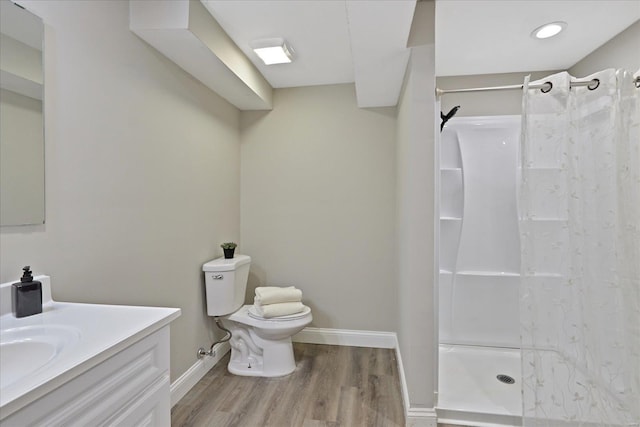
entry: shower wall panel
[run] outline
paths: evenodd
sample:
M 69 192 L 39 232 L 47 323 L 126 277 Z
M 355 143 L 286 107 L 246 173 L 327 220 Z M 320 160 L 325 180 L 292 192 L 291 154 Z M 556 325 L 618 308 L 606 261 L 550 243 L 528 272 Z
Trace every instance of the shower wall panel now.
M 464 204 L 462 228 L 457 261 L 457 272 L 474 271 L 485 273 L 519 273 L 520 267 L 519 263 L 520 255 L 518 233 L 518 221 L 516 203 L 516 172 L 518 129 L 477 126 L 477 129 L 461 129 L 457 130 L 464 174 Z
M 454 343 L 464 343 L 477 345 L 519 347 L 519 307 L 518 302 L 519 286 L 519 276 L 474 275 L 456 274 L 452 300 L 452 321 L 451 325 L 454 332 Z
M 440 150 L 441 177 L 440 198 L 440 339 L 441 343 L 515 347 L 519 347 L 518 287 L 520 276 L 520 248 L 516 191 L 520 121 L 519 116 L 453 118 L 441 133 Z M 544 210 L 553 210 L 553 205 L 548 205 Z

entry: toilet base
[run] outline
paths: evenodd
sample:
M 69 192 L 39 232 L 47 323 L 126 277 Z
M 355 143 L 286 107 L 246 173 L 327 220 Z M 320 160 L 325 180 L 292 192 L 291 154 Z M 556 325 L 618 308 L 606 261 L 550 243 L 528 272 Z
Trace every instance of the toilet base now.
M 261 364 L 251 364 L 243 363 L 239 361 L 230 361 L 228 365 L 228 371 L 234 375 L 245 376 L 268 377 L 279 377 L 288 375 L 295 371 L 295 364 L 287 369 L 283 370 L 280 372 L 264 372 L 263 368 Z
M 245 376 L 264 376 L 263 373 L 262 365 L 257 363 L 252 364 L 244 363 L 238 360 L 235 361 L 231 360 L 228 365 L 228 371 L 234 375 Z
M 274 341 L 266 341 L 260 340 L 264 347 L 262 347 L 262 354 L 257 354 L 254 352 L 247 353 L 244 349 L 244 345 L 236 346 L 232 339 L 231 359 L 228 365 L 229 372 L 236 375 L 247 376 L 274 377 L 284 376 L 293 372 L 296 367 L 293 351 L 292 343 L 290 338 Z
M 254 330 L 235 324 L 232 328 L 232 337 L 230 341 L 231 349 L 231 356 L 228 368 L 230 373 L 243 376 L 277 377 L 287 375 L 293 372 L 296 367 L 291 338 L 276 340 L 266 340 L 259 337 Z

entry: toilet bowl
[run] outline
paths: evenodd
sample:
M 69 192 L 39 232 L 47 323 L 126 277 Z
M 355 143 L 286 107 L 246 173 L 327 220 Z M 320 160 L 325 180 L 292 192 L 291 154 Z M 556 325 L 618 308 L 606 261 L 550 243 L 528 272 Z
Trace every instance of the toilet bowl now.
M 231 358 L 228 367 L 229 372 L 237 375 L 271 377 L 287 375 L 294 371 L 296 366 L 293 351 L 291 337 L 311 323 L 312 317 L 311 311 L 307 306 L 302 313 L 281 318 L 263 319 L 251 313 L 252 305 L 245 305 L 237 311 L 223 319 L 224 325 L 231 331 L 232 335 L 230 342 L 232 350 Z
M 293 351 L 291 337 L 313 321 L 311 311 L 306 305 L 303 312 L 287 316 L 265 319 L 258 315 L 251 305 L 243 305 L 251 258 L 245 255 L 236 255 L 233 259 L 218 258 L 204 264 L 207 307 L 208 315 L 220 318 L 223 324 L 231 333 L 231 357 L 228 367 L 229 372 L 236 375 L 251 376 L 273 377 L 286 375 L 294 371 L 296 366 Z

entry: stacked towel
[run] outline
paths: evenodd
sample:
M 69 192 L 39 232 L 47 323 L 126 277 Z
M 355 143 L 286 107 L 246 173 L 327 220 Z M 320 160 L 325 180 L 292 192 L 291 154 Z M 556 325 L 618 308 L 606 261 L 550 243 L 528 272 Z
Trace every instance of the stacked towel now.
M 291 285 L 290 287 L 259 287 L 255 289 L 254 306 L 257 313 L 264 318 L 272 318 L 290 315 L 302 312 L 305 307 L 302 303 L 302 292 Z
M 287 287 L 259 287 L 255 289 L 255 295 L 254 302 L 260 305 L 264 305 L 289 302 L 301 302 L 302 292 L 293 286 Z
M 254 305 L 256 312 L 261 316 L 265 318 L 272 318 L 295 314 L 303 311 L 305 306 L 300 302 L 287 302 L 283 303 L 279 303 L 264 305 Z

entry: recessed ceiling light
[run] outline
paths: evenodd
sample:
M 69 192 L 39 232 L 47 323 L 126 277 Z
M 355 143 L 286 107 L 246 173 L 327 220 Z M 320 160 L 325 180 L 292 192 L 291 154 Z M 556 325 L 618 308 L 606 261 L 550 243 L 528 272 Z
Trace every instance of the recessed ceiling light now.
M 540 39 L 544 39 L 552 37 L 558 34 L 566 28 L 568 24 L 562 21 L 555 21 L 557 22 L 552 22 L 541 26 L 535 29 L 531 34 L 532 37 Z
M 280 64 L 285 63 L 292 63 L 292 50 L 283 39 L 275 38 L 277 39 L 271 39 L 257 40 L 250 43 L 250 45 L 254 51 L 266 65 Z

